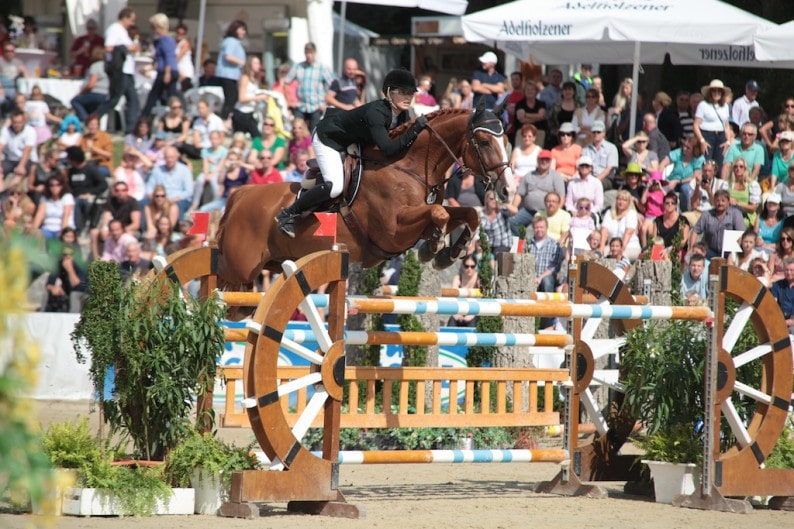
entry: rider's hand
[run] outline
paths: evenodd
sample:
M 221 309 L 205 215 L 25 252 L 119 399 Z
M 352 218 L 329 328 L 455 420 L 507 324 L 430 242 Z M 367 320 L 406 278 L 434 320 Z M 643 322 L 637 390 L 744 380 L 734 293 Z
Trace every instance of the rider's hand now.
M 428 121 L 426 117 L 427 116 L 421 115 L 420 116 L 416 118 L 414 126 L 415 127 L 417 131 L 421 130 L 428 126 Z

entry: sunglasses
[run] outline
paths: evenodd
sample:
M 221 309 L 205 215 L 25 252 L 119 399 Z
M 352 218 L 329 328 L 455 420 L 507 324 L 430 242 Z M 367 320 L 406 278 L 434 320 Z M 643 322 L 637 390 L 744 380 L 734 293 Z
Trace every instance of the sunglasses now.
M 172 106 L 169 108 L 174 109 L 182 109 L 182 106 L 180 105 L 174 105 L 176 106 Z
M 463 265 L 463 268 L 468 269 L 475 269 L 476 267 L 476 265 Z
M 639 144 L 643 144 L 648 143 L 647 140 L 637 140 L 636 143 Z
M 19 196 L 23 194 L 19 191 L 13 191 L 9 193 L 11 197 L 12 196 Z
M 51 188 L 54 187 L 62 187 L 62 184 L 58 183 L 52 183 L 47 186 Z
M 271 160 L 272 158 L 272 156 L 263 156 L 258 159 L 262 160 Z
M 671 201 L 666 201 L 665 200 L 664 205 L 678 205 L 675 202 Z
M 786 236 L 782 236 L 781 239 L 781 241 L 792 241 L 792 239 Z
M 591 206 L 587 206 L 581 205 L 583 206 L 579 206 L 578 209 L 580 211 L 589 211 L 591 208 Z
M 167 196 L 164 194 L 158 194 L 154 195 L 154 198 L 164 198 Z
M 124 187 L 126 188 L 117 188 L 116 187 L 115 192 L 127 192 L 128 190 L 128 188 Z
M 794 104 L 787 104 L 786 103 L 785 108 L 794 108 Z
M 574 134 L 569 132 L 561 132 L 558 134 L 562 137 L 566 136 L 573 137 Z
M 597 99 L 597 96 L 589 95 L 588 96 L 587 94 L 586 99 Z
M 275 123 L 272 123 L 266 122 L 262 124 L 265 126 L 275 126 Z

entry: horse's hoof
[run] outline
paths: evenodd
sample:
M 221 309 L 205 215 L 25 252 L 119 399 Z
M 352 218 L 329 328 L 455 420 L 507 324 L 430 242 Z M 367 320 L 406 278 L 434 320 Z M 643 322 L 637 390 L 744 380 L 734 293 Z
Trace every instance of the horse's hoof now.
M 451 266 L 454 261 L 451 256 L 449 248 L 445 248 L 435 256 L 433 264 L 434 269 L 439 270 L 443 270 Z
M 420 247 L 417 254 L 419 261 L 423 263 L 428 262 L 434 257 L 434 253 L 430 246 L 431 246 L 426 240 Z

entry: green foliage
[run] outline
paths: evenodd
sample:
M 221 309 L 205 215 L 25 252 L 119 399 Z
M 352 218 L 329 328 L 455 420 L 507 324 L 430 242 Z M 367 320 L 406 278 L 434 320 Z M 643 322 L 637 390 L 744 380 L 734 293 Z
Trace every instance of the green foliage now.
M 421 266 L 414 251 L 409 251 L 405 253 L 405 258 L 398 283 L 398 291 L 401 296 L 417 296 L 419 291 L 419 286 L 421 278 Z M 427 353 L 427 347 L 423 346 L 407 346 L 403 345 L 403 366 L 409 366 L 422 367 L 426 365 Z M 421 332 L 425 330 L 415 315 L 411 314 L 401 314 L 397 316 L 397 322 L 402 332 Z
M 91 377 L 112 432 L 131 438 L 137 456 L 147 459 L 160 459 L 187 434 L 191 427 L 191 404 L 195 396 L 201 398 L 214 384 L 217 359 L 223 350 L 224 340 L 223 330 L 218 323 L 224 312 L 223 304 L 212 298 L 202 302 L 194 298 L 183 299 L 180 289 L 160 282 L 130 283 L 124 288 L 116 264 L 96 261 L 88 268 L 92 293 L 72 336 L 79 361 L 85 362 L 89 352 L 91 357 Z M 110 366 L 115 366 L 115 386 L 112 401 L 103 401 L 106 374 Z M 211 409 L 208 417 L 200 417 L 199 421 L 212 423 Z
M 407 450 L 430 449 L 453 449 L 458 448 L 459 439 L 471 436 L 474 440 L 474 445 L 479 449 L 507 449 L 515 447 L 516 435 L 512 428 L 490 427 L 487 428 L 396 428 L 363 430 L 355 428 L 340 429 L 340 450 Z M 323 430 L 310 428 L 303 440 L 304 445 L 313 450 L 321 450 Z
M 771 468 L 794 469 L 794 420 L 790 416 L 787 420 L 787 425 L 784 429 L 772 452 L 765 462 L 766 468 Z
M 645 451 L 644 459 L 674 463 L 692 463 L 701 464 L 703 453 L 702 437 L 696 433 L 690 425 L 679 423 L 660 430 L 656 434 L 650 435 L 637 441 L 638 445 Z
M 118 318 L 120 337 L 120 348 L 117 354 L 114 399 L 105 403 L 104 412 L 114 432 L 129 433 L 137 454 L 146 459 L 162 459 L 166 452 L 186 436 L 191 428 L 191 403 L 196 395 L 200 400 L 215 381 L 217 360 L 224 347 L 224 332 L 218 322 L 224 313 L 224 306 L 213 297 L 203 301 L 194 298 L 184 299 L 180 290 L 166 283 L 156 282 L 142 284 L 131 282 L 124 292 Z M 212 423 L 214 416 L 198 418 L 202 425 L 207 420 Z
M 167 500 L 171 493 L 170 489 L 163 479 L 161 466 L 153 467 L 124 466 L 111 464 L 113 451 L 103 451 L 100 440 L 89 433 L 87 419 L 77 422 L 64 422 L 52 424 L 45 433 L 42 440 L 43 449 L 53 466 L 78 469 L 78 485 L 87 488 L 95 488 L 107 496 L 115 496 L 119 500 L 122 511 L 127 515 L 143 516 L 153 514 L 158 500 Z
M 71 334 L 71 338 L 78 362 L 85 363 L 89 355 L 91 360 L 89 372 L 97 397 L 102 403 L 105 392 L 105 378 L 109 368 L 114 365 L 117 353 L 120 348 L 119 315 L 123 291 L 118 263 L 97 260 L 90 264 L 88 270 L 88 280 L 91 291 L 80 318 Z
M 626 352 L 621 359 L 621 370 L 624 374 L 623 381 L 625 388 L 624 406 L 645 425 L 651 436 L 666 427 L 677 424 L 687 424 L 693 431 L 696 421 L 702 416 L 703 404 L 703 364 L 705 356 L 706 330 L 702 323 L 675 320 L 664 322 L 651 322 L 646 326 L 641 326 L 627 334 Z
M 0 491 L 10 491 L 14 500 L 20 502 L 25 493 L 37 501 L 41 500 L 52 475 L 48 460 L 41 448 L 40 437 L 36 432 L 34 406 L 29 396 L 37 381 L 36 367 L 39 361 L 39 351 L 26 332 L 21 317 L 28 306 L 27 293 L 29 274 L 24 248 L 7 244 L 5 240 L 0 239 L 0 339 L 0 420 Z
M 109 496 L 113 496 L 119 500 L 121 510 L 124 515 L 141 516 L 149 516 L 154 514 L 158 500 L 167 501 L 173 492 L 163 478 L 163 466 L 152 467 L 112 465 L 108 459 L 100 459 L 88 471 L 80 474 L 80 483 L 87 488 L 95 488 Z
M 45 433 L 42 440 L 42 447 L 54 467 L 77 469 L 87 469 L 103 456 L 96 438 L 88 432 L 88 419 L 84 418 L 78 422 L 71 422 L 67 421 L 51 424 Z
M 176 486 L 189 487 L 191 475 L 196 468 L 200 468 L 207 473 L 211 475 L 221 474 L 226 484 L 230 483 L 231 471 L 240 470 L 259 469 L 259 464 L 257 458 L 251 451 L 253 447 L 253 443 L 245 447 L 238 447 L 224 442 L 216 437 L 210 432 L 202 434 L 194 430 L 166 456 L 168 481 Z
M 491 252 L 491 246 L 485 231 L 480 227 L 480 241 L 484 258 L 479 264 L 478 280 L 483 297 L 490 298 L 495 296 L 495 277 L 490 258 Z M 497 351 L 497 347 L 489 346 L 476 346 L 470 348 L 466 359 L 469 367 L 479 367 L 491 364 Z M 504 329 L 503 319 L 498 316 L 480 316 L 475 323 L 476 333 L 501 333 Z

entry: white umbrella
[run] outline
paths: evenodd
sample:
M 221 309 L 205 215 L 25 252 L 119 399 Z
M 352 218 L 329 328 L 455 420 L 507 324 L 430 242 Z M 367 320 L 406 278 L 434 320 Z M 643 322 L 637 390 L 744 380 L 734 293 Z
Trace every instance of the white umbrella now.
M 378 5 L 386 6 L 412 8 L 420 8 L 431 11 L 455 15 L 463 15 L 467 9 L 468 0 L 342 0 L 340 11 L 341 20 L 339 28 L 339 40 L 337 50 L 338 54 L 337 59 L 337 70 L 341 72 L 344 55 L 344 38 L 346 18 L 347 3 Z
M 792 21 L 760 32 L 754 36 L 754 49 L 757 60 L 786 61 L 790 61 L 794 60 L 794 21 Z
M 531 54 L 539 61 L 550 63 L 632 63 L 634 83 L 633 101 L 637 100 L 640 62 L 661 63 L 667 51 L 674 63 L 743 66 L 760 66 L 752 56 L 753 35 L 775 24 L 717 0 L 667 0 L 660 2 L 623 1 L 619 2 L 572 2 L 568 0 L 520 0 L 465 16 L 462 20 L 464 37 L 471 42 L 493 42 L 496 46 L 522 58 Z M 636 107 L 632 105 L 630 127 L 634 131 L 636 120 Z

